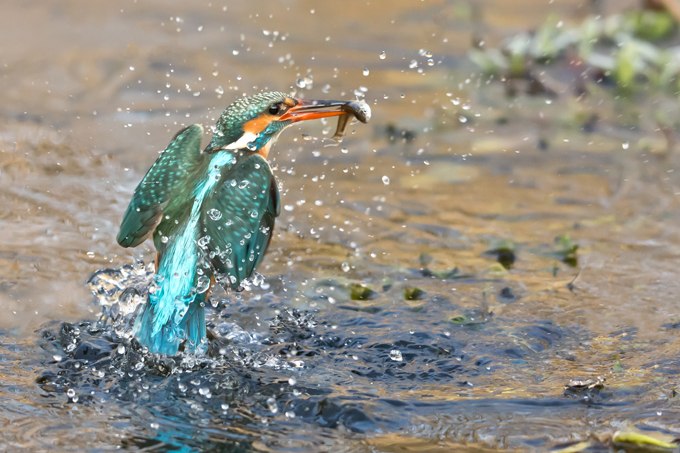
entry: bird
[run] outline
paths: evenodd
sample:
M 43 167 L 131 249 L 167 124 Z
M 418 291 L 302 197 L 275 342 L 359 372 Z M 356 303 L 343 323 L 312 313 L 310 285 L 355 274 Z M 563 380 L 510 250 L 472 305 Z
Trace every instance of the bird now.
M 180 351 L 204 351 L 206 340 L 205 306 L 211 288 L 216 282 L 227 288 L 238 289 L 243 281 L 251 276 L 261 262 L 270 243 L 276 218 L 280 212 L 280 195 L 278 185 L 268 161 L 270 149 L 285 128 L 301 121 L 339 116 L 337 136 L 342 134 L 349 115 L 363 122 L 368 120 L 370 110 L 366 104 L 355 101 L 303 100 L 281 92 L 268 91 L 237 99 L 224 110 L 213 128 L 213 134 L 207 146 L 201 150 L 204 128 L 199 124 L 189 125 L 178 132 L 152 165 L 136 188 L 122 219 L 116 242 L 123 247 L 136 247 L 151 236 L 156 250 L 155 273 L 146 300 L 136 318 L 132 330 L 136 340 L 151 353 L 174 356 Z

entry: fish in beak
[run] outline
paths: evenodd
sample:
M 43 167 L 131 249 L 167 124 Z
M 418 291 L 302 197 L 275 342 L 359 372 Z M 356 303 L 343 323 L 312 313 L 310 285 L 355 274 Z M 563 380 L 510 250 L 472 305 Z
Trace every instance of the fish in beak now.
M 355 118 L 362 123 L 366 123 L 370 120 L 371 114 L 371 110 L 368 104 L 363 101 L 346 101 L 324 100 L 298 100 L 296 105 L 288 109 L 278 120 L 283 121 L 297 122 L 316 119 L 332 117 L 339 117 L 337 127 L 333 138 L 338 139 L 342 137 L 351 117 Z

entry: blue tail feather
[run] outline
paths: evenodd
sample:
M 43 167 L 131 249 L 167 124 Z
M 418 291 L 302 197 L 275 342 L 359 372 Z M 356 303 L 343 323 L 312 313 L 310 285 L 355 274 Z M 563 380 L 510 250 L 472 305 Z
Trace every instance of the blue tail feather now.
M 176 355 L 181 344 L 185 343 L 185 351 L 194 352 L 200 349 L 206 336 L 205 311 L 205 294 L 200 294 L 191 302 L 183 315 L 177 311 L 170 316 L 163 316 L 167 320 L 161 326 L 157 326 L 159 306 L 149 299 L 138 316 L 133 329 L 135 336 L 142 345 L 148 348 L 150 352 L 168 355 Z
M 192 303 L 183 320 L 183 326 L 187 341 L 185 346 L 185 350 L 190 351 L 196 351 L 201 347 L 206 336 L 205 309 L 205 297 L 201 297 L 200 300 L 196 300 Z

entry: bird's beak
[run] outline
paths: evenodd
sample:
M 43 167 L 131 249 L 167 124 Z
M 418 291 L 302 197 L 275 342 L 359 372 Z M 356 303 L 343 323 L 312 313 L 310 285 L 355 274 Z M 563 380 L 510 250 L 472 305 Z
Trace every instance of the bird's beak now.
M 339 116 L 343 115 L 347 113 L 346 108 L 350 101 L 318 100 L 298 100 L 297 104 L 286 111 L 279 119 L 279 121 L 286 121 L 297 122 L 316 119 Z

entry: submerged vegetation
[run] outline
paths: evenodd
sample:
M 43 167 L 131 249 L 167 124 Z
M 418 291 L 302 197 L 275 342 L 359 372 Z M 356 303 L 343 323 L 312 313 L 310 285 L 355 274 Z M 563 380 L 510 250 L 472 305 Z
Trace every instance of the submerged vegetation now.
M 600 84 L 611 84 L 623 95 L 645 92 L 651 89 L 663 90 L 675 96 L 680 96 L 680 46 L 668 44 L 677 32 L 677 24 L 669 11 L 642 9 L 609 16 L 589 16 L 582 23 L 570 26 L 557 18 L 552 18 L 535 31 L 514 36 L 508 40 L 502 48 L 478 48 L 470 51 L 470 58 L 487 74 L 503 79 L 529 79 L 535 83 L 533 89 L 549 93 L 558 88 L 538 74 L 543 68 L 559 65 L 560 69 L 578 74 L 579 85 L 590 81 Z

